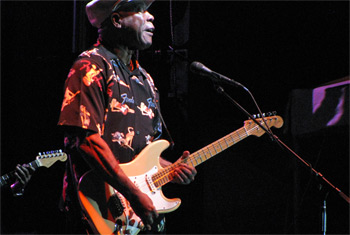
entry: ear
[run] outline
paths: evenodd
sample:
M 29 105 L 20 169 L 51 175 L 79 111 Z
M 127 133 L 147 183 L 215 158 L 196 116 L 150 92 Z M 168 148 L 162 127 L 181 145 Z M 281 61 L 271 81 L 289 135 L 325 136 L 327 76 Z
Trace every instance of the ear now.
M 119 13 L 112 13 L 111 18 L 111 20 L 113 24 L 116 28 L 121 28 L 120 20 L 120 16 Z

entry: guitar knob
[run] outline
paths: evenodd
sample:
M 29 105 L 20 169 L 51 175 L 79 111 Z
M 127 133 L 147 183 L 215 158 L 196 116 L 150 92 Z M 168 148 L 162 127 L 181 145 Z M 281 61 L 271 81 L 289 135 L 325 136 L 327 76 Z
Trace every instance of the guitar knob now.
M 114 232 L 112 233 L 116 234 L 120 234 L 120 233 L 122 230 L 122 223 L 121 219 L 117 219 L 119 220 L 116 220 L 114 228 Z
M 139 224 L 138 223 L 138 228 L 143 231 L 147 230 L 146 229 L 146 228 L 141 220 Z
M 133 219 L 129 221 L 129 225 L 132 226 L 134 226 L 135 222 L 135 220 Z

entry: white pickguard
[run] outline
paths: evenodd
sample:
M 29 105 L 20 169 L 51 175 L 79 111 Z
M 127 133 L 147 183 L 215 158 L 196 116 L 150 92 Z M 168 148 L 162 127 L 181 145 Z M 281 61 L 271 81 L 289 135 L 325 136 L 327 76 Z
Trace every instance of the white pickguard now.
M 153 202 L 154 206 L 155 206 L 158 213 L 165 213 L 170 210 L 169 209 L 173 208 L 177 208 L 180 205 L 181 201 L 177 200 L 165 200 L 161 188 L 156 188 L 150 178 L 152 175 L 158 172 L 158 168 L 159 167 L 155 166 L 153 168 L 144 174 L 136 176 L 132 176 L 128 178 L 141 190 L 141 191 L 149 196 Z

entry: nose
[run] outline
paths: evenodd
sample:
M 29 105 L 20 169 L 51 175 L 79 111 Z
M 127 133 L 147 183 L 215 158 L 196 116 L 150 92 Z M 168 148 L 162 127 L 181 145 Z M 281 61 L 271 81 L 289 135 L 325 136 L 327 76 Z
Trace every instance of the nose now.
M 153 22 L 154 20 L 154 16 L 147 11 L 144 12 L 146 21 Z

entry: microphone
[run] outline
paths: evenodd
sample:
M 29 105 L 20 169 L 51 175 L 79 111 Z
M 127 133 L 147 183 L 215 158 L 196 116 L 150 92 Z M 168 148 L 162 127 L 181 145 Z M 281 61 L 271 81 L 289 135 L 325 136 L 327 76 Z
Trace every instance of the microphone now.
M 190 66 L 190 70 L 194 73 L 211 78 L 216 81 L 224 82 L 229 84 L 241 87 L 245 87 L 243 85 L 236 81 L 218 73 L 211 70 L 202 64 L 202 63 L 195 61 L 193 62 L 192 62 Z

